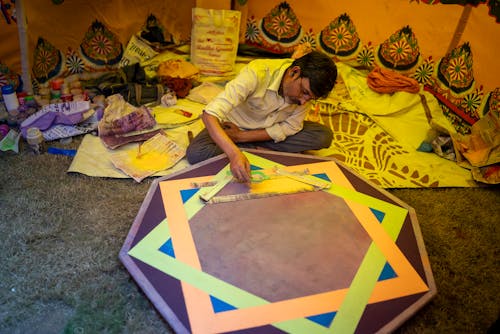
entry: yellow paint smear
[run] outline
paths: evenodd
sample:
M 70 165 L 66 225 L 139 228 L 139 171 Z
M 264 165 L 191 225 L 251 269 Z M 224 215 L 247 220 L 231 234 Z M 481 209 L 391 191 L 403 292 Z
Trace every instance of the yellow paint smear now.
M 277 178 L 272 178 L 261 182 L 253 183 L 250 186 L 249 193 L 257 194 L 264 193 L 288 193 L 309 191 L 313 191 L 314 187 L 310 185 L 295 180 L 287 177 L 279 177 Z
M 131 149 L 118 152 L 112 155 L 112 162 L 115 167 L 121 170 L 139 182 L 144 178 L 158 172 L 169 168 L 176 164 L 185 154 L 185 150 L 169 139 L 163 134 L 159 133 L 145 142 L 138 148 Z
M 143 170 L 162 170 L 167 168 L 169 164 L 168 161 L 168 155 L 165 153 L 163 153 L 152 151 L 142 155 L 138 155 L 137 152 L 131 151 L 127 151 L 128 160 L 132 168 Z

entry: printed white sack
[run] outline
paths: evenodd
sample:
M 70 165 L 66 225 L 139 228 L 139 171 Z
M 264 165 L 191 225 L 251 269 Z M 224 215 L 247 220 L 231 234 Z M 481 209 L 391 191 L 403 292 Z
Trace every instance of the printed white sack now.
M 191 55 L 191 62 L 200 69 L 200 73 L 206 75 L 225 76 L 234 74 L 234 68 L 238 47 L 241 12 L 230 10 L 221 10 L 198 8 L 193 8 L 192 13 Z
M 123 56 L 119 63 L 119 67 L 123 67 L 129 65 L 146 61 L 154 57 L 158 54 L 148 43 L 138 36 L 132 35 L 132 36 L 128 43 Z

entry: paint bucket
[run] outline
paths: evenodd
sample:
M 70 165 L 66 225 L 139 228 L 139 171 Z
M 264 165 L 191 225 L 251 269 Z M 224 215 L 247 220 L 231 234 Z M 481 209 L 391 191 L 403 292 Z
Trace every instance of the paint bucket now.
M 61 93 L 62 95 L 66 95 L 70 94 L 70 89 L 68 85 L 67 84 L 63 84 L 61 87 Z
M 49 88 L 40 88 L 39 91 L 39 95 L 40 95 L 42 99 L 46 99 L 49 100 L 50 98 L 50 92 L 51 92 Z
M 61 95 L 61 98 L 62 102 L 68 102 L 73 101 L 73 95 L 71 94 L 65 94 Z
M 0 124 L 0 140 L 4 138 L 8 133 L 10 129 L 8 125 L 4 124 Z
M 77 89 L 75 88 L 81 89 L 82 87 L 81 82 L 77 80 L 78 81 L 74 81 L 70 82 L 70 88 L 73 89 Z
M 60 90 L 62 85 L 64 82 L 64 80 L 62 78 L 59 78 L 52 80 L 50 83 L 52 90 Z
M 25 99 L 28 95 L 28 93 L 26 92 L 21 92 L 17 94 L 18 101 L 20 106 L 23 106 L 25 103 Z
M 51 94 L 50 95 L 52 100 L 57 100 L 61 99 L 61 91 L 59 90 L 51 90 Z
M 70 90 L 70 92 L 73 96 L 80 95 L 83 93 L 83 90 L 79 88 L 74 88 Z

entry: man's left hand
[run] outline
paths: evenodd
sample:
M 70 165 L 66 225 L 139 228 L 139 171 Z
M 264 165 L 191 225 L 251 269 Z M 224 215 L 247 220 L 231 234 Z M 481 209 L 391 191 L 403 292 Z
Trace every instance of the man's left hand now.
M 242 129 L 241 131 L 238 126 L 231 122 L 224 122 L 222 125 L 222 127 L 231 140 L 236 143 L 240 142 L 240 136 L 238 136 L 242 133 Z

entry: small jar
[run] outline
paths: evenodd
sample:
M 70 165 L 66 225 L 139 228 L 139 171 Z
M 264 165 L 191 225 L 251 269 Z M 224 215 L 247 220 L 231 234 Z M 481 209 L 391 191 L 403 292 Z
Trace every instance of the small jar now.
M 45 144 L 43 135 L 39 128 L 33 127 L 32 128 L 28 128 L 26 138 L 26 140 L 30 147 L 34 154 L 40 154 L 44 152 L 45 150 Z

